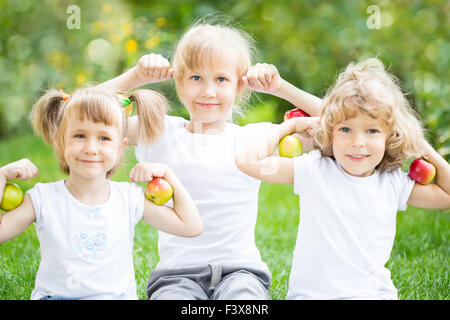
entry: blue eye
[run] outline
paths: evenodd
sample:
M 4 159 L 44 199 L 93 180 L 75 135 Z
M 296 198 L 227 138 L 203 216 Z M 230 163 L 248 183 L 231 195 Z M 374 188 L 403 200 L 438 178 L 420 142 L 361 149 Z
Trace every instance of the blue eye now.
M 85 137 L 84 134 L 76 134 L 75 133 L 74 138 L 79 138 L 80 139 Z
M 346 133 L 350 132 L 350 129 L 347 127 L 342 127 L 344 128 L 340 128 L 339 130 Z
M 218 77 L 217 80 L 219 82 L 225 82 L 227 79 L 223 77 Z
M 190 78 L 196 81 L 202 80 L 201 79 L 201 77 L 196 75 L 195 75 Z
M 379 133 L 378 132 L 378 130 L 374 129 L 370 129 L 367 131 L 371 134 Z

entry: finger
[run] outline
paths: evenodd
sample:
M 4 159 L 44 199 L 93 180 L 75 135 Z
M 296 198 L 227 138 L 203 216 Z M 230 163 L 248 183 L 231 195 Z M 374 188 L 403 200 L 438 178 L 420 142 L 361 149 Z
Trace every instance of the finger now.
M 129 180 L 133 182 L 137 181 L 135 179 L 135 169 L 133 168 L 130 172 L 129 176 Z
M 267 88 L 269 85 L 269 83 L 266 78 L 267 69 L 265 68 L 263 68 L 259 71 L 258 76 L 258 80 L 261 87 Z
M 164 175 L 164 170 L 161 168 L 154 168 L 153 172 L 152 173 L 152 177 L 163 177 Z
M 153 76 L 155 75 L 155 71 L 156 65 L 157 63 L 155 59 L 156 59 L 154 55 L 151 55 L 148 62 L 148 74 Z
M 140 59 L 140 67 L 141 71 L 145 74 L 148 74 L 148 55 L 144 56 L 144 57 Z
M 167 67 L 165 61 L 166 59 L 161 56 L 159 56 L 157 62 L 156 71 L 156 75 L 160 81 L 163 77 L 167 72 Z
M 167 76 L 167 78 L 171 79 L 169 78 L 173 78 L 174 73 L 174 69 L 170 68 L 169 68 Z
M 270 86 L 272 82 L 272 80 L 275 76 L 277 71 L 276 72 L 276 68 L 272 65 L 269 65 L 265 74 L 265 77 L 268 84 Z
M 244 87 L 245 89 L 245 87 L 249 87 L 249 83 L 247 78 L 246 76 L 242 76 L 241 79 L 243 88 Z
M 168 60 L 164 58 L 163 57 L 161 64 L 162 62 L 161 78 L 163 80 L 168 78 L 169 71 L 171 68 L 170 69 L 170 64 Z
M 250 69 L 247 73 L 246 78 L 247 76 L 248 83 L 251 88 L 256 88 L 257 85 L 255 80 L 255 76 L 254 69 Z
M 26 180 L 31 179 L 32 175 L 32 171 L 31 167 L 28 166 L 25 171 L 23 175 L 22 176 L 22 180 Z
M 149 174 L 147 174 L 146 170 L 140 170 L 139 177 L 139 181 L 141 182 L 145 182 L 149 180 Z

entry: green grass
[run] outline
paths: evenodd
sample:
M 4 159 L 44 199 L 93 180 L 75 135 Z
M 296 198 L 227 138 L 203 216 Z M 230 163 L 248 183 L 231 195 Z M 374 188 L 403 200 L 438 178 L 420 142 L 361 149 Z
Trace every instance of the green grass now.
M 397 214 L 397 233 L 391 257 L 387 265 L 391 272 L 394 283 L 398 290 L 400 299 L 449 299 L 449 242 L 450 218 L 447 211 L 428 211 L 409 207 L 408 211 Z M 286 298 L 292 255 L 297 233 L 298 219 L 298 197 L 293 192 L 292 186 L 282 186 L 263 183 L 260 191 L 258 219 L 256 229 L 256 241 L 263 259 L 269 267 L 273 275 L 273 280 L 270 292 L 273 300 Z M 0 245 L 0 300 L 9 299 L 29 299 L 34 283 L 40 260 L 39 245 L 33 225 L 23 233 L 14 239 Z M 49 182 L 65 178 L 60 172 L 51 148 L 43 144 L 41 140 L 28 133 L 5 141 L 0 141 L 0 166 L 26 156 L 38 166 L 40 173 L 39 177 L 24 182 L 17 181 L 24 191 L 28 190 L 37 182 Z M 139 299 L 145 299 L 145 290 L 147 278 L 158 261 L 157 248 L 157 231 L 141 221 L 136 227 L 134 253 L 135 270 Z M 131 148 L 126 151 L 123 164 L 112 179 L 121 181 L 126 180 L 129 171 L 136 162 Z

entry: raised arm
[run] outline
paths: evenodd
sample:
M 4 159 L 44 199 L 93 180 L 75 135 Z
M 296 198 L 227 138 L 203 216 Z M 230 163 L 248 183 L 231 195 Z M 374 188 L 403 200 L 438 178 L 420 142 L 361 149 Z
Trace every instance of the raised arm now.
M 116 91 L 124 91 L 126 92 L 144 85 L 146 84 L 160 82 L 172 78 L 173 74 L 173 70 L 170 66 L 169 61 L 159 54 L 149 54 L 141 57 L 136 66 L 132 68 L 120 75 L 114 78 L 102 83 L 97 86 L 101 88 Z
M 246 74 L 242 78 L 243 84 L 253 90 L 273 95 L 286 100 L 298 108 L 303 110 L 312 116 L 319 116 L 321 109 L 322 98 L 321 99 L 298 88 L 281 78 L 277 69 L 274 65 L 262 63 L 258 63 L 251 67 Z
M 35 212 L 30 197 L 26 195 L 22 204 L 14 210 L 9 211 L 2 215 L 0 215 L 0 243 L 6 242 L 23 232 L 30 225 L 35 221 Z M 27 159 L 24 159 L 17 161 L 0 168 L 0 203 L 3 196 L 4 188 L 7 182 L 14 179 L 27 180 L 32 178 L 38 175 L 38 169 Z
M 317 117 L 309 118 L 294 118 L 286 121 L 279 125 L 275 125 L 264 135 L 259 138 L 258 142 L 247 146 L 239 151 L 235 159 L 237 167 L 245 173 L 257 179 L 267 182 L 277 184 L 294 184 L 294 162 L 293 158 L 273 156 L 273 152 L 281 139 L 285 136 L 294 133 L 310 134 L 317 122 Z
M 433 148 L 428 142 L 423 141 L 427 153 L 422 157 L 436 167 L 436 171 L 435 182 L 427 185 L 422 185 L 416 182 L 408 200 L 408 205 L 409 205 L 421 208 L 432 209 L 450 209 L 450 164 L 437 152 Z
M 144 206 L 144 211 L 143 220 L 154 227 L 162 231 L 173 234 L 178 236 L 191 237 L 197 236 L 201 234 L 203 230 L 203 226 L 196 207 L 190 195 L 170 168 L 163 164 L 149 163 L 139 163 L 130 171 L 130 180 L 137 182 L 145 182 L 150 180 L 155 177 L 160 177 L 166 180 L 172 185 L 173 190 L 173 208 L 163 205 L 159 206 L 146 199 Z

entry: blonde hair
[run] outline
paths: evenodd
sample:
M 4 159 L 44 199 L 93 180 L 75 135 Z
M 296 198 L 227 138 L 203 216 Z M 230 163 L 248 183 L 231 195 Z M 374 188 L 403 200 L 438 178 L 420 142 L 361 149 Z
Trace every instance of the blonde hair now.
M 87 120 L 97 123 L 102 123 L 108 126 L 115 126 L 119 131 L 120 137 L 125 139 L 127 130 L 127 121 L 125 111 L 115 92 L 105 90 L 93 87 L 87 87 L 76 90 L 65 102 L 65 93 L 50 88 L 33 106 L 31 116 L 32 123 L 35 133 L 42 136 L 45 142 L 54 147 L 55 155 L 63 172 L 70 175 L 70 169 L 64 157 L 65 144 L 64 137 L 70 120 L 76 117 L 81 121 Z M 139 119 L 138 130 L 138 138 L 145 143 L 150 143 L 160 136 L 164 128 L 164 116 L 167 110 L 167 102 L 164 96 L 153 90 L 142 89 L 134 92 L 129 96 L 130 100 L 136 102 L 136 111 Z M 116 163 L 107 173 L 106 178 L 111 177 L 121 162 L 123 147 Z
M 350 63 L 339 76 L 335 84 L 327 93 L 322 105 L 319 128 L 315 133 L 314 139 L 315 145 L 319 147 L 325 156 L 333 156 L 332 150 L 333 130 L 337 124 L 355 116 L 357 112 L 362 112 L 382 121 L 389 130 L 383 159 L 376 168 L 382 171 L 390 171 L 403 166 L 401 162 L 413 156 L 421 156 L 424 151 L 419 148 L 419 141 L 424 138 L 423 128 L 415 112 L 410 105 L 405 95 L 402 93 L 399 80 L 393 75 L 386 71 L 382 62 L 376 58 L 370 58 L 359 63 Z
M 207 66 L 213 69 L 229 52 L 230 47 L 238 58 L 238 63 L 236 67 L 236 73 L 238 77 L 239 83 L 238 91 L 243 91 L 239 96 L 239 102 L 244 104 L 248 101 L 250 91 L 242 89 L 242 84 L 240 80 L 241 76 L 245 74 L 252 64 L 252 58 L 255 53 L 254 41 L 247 33 L 224 22 L 220 23 L 216 23 L 215 19 L 204 18 L 195 23 L 188 31 L 184 33 L 177 45 L 173 59 L 174 76 L 177 86 L 180 84 L 186 70 Z

